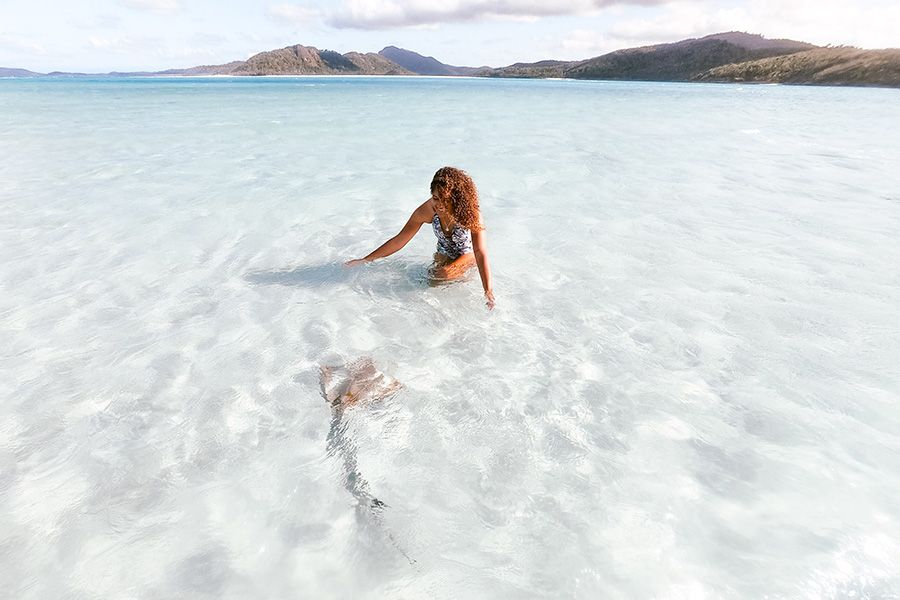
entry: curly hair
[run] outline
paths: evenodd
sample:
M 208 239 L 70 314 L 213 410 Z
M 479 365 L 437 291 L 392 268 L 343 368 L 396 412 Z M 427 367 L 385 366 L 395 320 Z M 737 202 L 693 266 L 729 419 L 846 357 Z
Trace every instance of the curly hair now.
M 484 229 L 481 223 L 479 201 L 476 187 L 472 179 L 465 171 L 452 167 L 443 167 L 436 172 L 431 183 L 431 192 L 433 197 L 449 205 L 451 213 L 456 221 L 465 228 L 475 232 Z

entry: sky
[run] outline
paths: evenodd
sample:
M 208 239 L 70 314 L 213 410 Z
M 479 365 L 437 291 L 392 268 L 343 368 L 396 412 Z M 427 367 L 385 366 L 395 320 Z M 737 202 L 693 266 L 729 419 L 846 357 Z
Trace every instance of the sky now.
M 342 52 L 376 52 L 389 45 L 406 48 L 456 66 L 497 66 L 548 59 L 569 60 L 585 59 L 618 49 L 667 42 L 726 31 L 745 31 L 773 38 L 788 38 L 824 45 L 851 45 L 866 48 L 900 47 L 900 0 L 333 0 L 322 1 L 292 0 L 0 0 L 0 66 L 46 72 L 57 70 L 91 72 L 157 70 L 242 60 L 256 53 L 297 44 Z

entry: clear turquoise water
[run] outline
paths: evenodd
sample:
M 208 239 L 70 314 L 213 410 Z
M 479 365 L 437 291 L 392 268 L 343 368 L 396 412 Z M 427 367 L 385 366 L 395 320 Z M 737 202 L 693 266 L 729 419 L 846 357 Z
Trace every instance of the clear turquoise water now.
M 1 80 L 0 89 L 0 587 L 16 598 L 562 598 L 889 598 L 900 593 L 900 172 L 900 97 L 898 90 L 419 78 L 253 78 L 247 79 Z M 341 261 L 368 252 L 395 232 L 428 191 L 431 174 L 446 163 L 468 169 L 480 188 L 499 307 L 485 311 L 477 280 L 431 289 L 424 280 L 435 239 L 424 229 L 401 254 L 356 271 L 341 269 Z M 325 451 L 331 415 L 319 392 L 317 368 L 366 356 L 405 386 L 393 399 L 351 410 L 346 437 L 371 491 L 389 505 L 379 517 L 359 508 L 343 484 L 344 462 Z

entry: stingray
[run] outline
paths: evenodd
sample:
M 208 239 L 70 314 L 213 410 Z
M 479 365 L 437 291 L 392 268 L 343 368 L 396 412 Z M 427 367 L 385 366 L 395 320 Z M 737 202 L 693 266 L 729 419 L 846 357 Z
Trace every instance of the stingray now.
M 320 368 L 320 382 L 323 396 L 333 409 L 340 411 L 361 401 L 365 403 L 384 400 L 397 392 L 403 386 L 398 381 L 377 370 L 371 358 L 363 357 L 345 365 L 333 367 L 324 366 Z
M 398 392 L 403 386 L 396 380 L 379 371 L 375 366 L 371 358 L 364 357 L 343 366 L 320 366 L 320 378 L 321 394 L 331 409 L 331 423 L 327 439 L 327 453 L 340 459 L 343 466 L 344 486 L 357 502 L 357 518 L 360 523 L 374 521 L 385 533 L 390 541 L 411 564 L 415 564 L 384 525 L 381 512 L 388 506 L 370 492 L 368 483 L 358 469 L 356 445 L 349 434 L 346 420 L 348 409 L 384 401 Z

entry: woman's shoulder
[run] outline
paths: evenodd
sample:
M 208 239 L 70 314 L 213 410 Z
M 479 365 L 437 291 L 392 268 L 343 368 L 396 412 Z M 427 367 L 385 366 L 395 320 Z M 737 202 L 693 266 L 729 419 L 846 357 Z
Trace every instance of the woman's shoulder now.
M 428 222 L 432 221 L 434 216 L 436 213 L 432 199 L 428 199 L 420 205 L 414 210 L 413 215 L 415 217 L 423 222 Z

